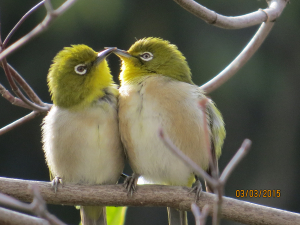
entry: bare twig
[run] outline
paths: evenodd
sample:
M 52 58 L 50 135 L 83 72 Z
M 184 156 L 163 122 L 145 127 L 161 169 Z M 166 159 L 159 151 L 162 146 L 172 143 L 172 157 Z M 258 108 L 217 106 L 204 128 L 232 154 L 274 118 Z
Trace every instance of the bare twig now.
M 56 217 L 54 215 L 50 214 L 48 210 L 47 211 L 46 203 L 42 197 L 38 189 L 38 186 L 36 185 L 31 185 L 33 186 L 29 186 L 34 198 L 31 204 L 30 203 L 30 208 L 33 213 L 39 217 L 43 218 L 50 222 L 50 224 L 57 225 L 66 225 Z
M 192 203 L 191 208 L 191 210 L 195 218 L 196 225 L 205 225 L 206 223 L 207 217 L 209 213 L 209 205 L 205 205 L 202 209 L 202 214 L 200 211 L 199 207 L 194 203 Z
M 36 185 L 30 185 L 29 188 L 33 197 L 34 197 L 32 203 L 30 204 L 23 203 L 16 199 L 12 197 L 0 193 L 0 205 L 18 210 L 19 211 L 27 212 L 28 213 L 32 213 L 41 218 L 43 218 L 48 221 L 53 225 L 65 225 L 64 223 L 48 212 L 45 201 L 43 199 L 40 194 Z
M 205 93 L 209 93 L 213 91 L 219 87 L 232 77 L 237 71 L 241 69 L 244 64 L 248 61 L 261 45 L 269 33 L 272 28 L 274 24 L 273 22 L 268 22 L 270 23 L 263 23 L 258 30 L 255 35 L 252 39 L 243 50 L 225 69 L 212 79 L 200 87 L 200 88 L 204 90 Z
M 16 127 L 21 125 L 29 121 L 34 118 L 40 114 L 40 112 L 36 111 L 34 111 L 25 116 L 15 121 L 0 129 L 0 135 L 2 135 L 7 132 L 15 128 Z
M 3 59 L 2 62 L 1 62 L 7 78 L 12 89 L 17 96 L 26 104 L 33 110 L 42 111 L 48 111 L 49 109 L 49 107 L 45 106 L 40 106 L 32 102 L 25 97 L 16 84 L 13 78 L 12 79 L 11 71 L 8 66 L 6 59 Z
M 30 15 L 37 10 L 40 6 L 44 4 L 44 0 L 42 1 L 36 5 L 26 13 L 14 27 L 7 36 L 4 41 L 2 47 L 2 49 L 5 49 L 9 41 L 13 35 L 17 30 Z
M 233 171 L 237 165 L 244 157 L 248 152 L 251 146 L 251 142 L 252 143 L 249 139 L 245 139 L 243 142 L 241 147 L 240 148 L 231 160 L 227 165 L 223 171 L 220 177 L 219 181 L 224 185 L 228 179 L 228 178 Z
M 274 0 L 268 1 L 269 7 L 263 10 L 259 10 L 245 15 L 232 17 L 224 16 L 213 11 L 199 4 L 195 1 L 191 0 L 173 0 L 177 3 L 183 8 L 208 23 L 221 28 L 230 29 L 238 29 L 252 26 L 266 22 L 273 21 L 280 16 L 288 1 L 286 0 Z
M 32 101 L 37 104 L 41 106 L 43 106 L 47 107 L 47 104 L 43 103 L 42 101 L 28 84 L 22 77 L 12 66 L 7 63 L 8 67 L 10 71 L 11 75 L 14 79 L 20 86 Z M 49 108 L 48 109 L 49 111 Z
M 49 225 L 51 224 L 47 221 L 43 219 L 31 216 L 17 212 L 0 207 L 0 224 L 11 225 L 15 225 L 19 224 L 26 225 Z
M 139 191 L 135 193 L 132 198 L 128 198 L 127 192 L 122 185 L 93 185 L 95 186 L 63 184 L 65 185 L 59 188 L 56 194 L 54 192 L 50 182 L 32 181 L 4 178 L 0 178 L 0 192 L 11 196 L 23 201 L 31 202 L 33 198 L 28 192 L 27 188 L 29 184 L 35 184 L 37 185 L 44 200 L 49 204 L 80 205 L 96 205 L 119 206 L 150 206 L 171 207 L 186 211 L 191 210 L 191 203 L 194 202 L 194 196 L 189 195 L 190 188 L 184 187 L 169 186 L 163 185 L 143 185 L 139 186 Z M 226 197 L 223 197 L 222 216 L 223 218 L 246 224 L 265 224 L 272 225 L 276 224 L 295 225 L 300 225 L 300 214 L 295 213 L 259 205 L 247 202 Z M 205 205 L 209 205 L 211 214 L 215 196 L 209 193 L 203 192 L 196 204 L 201 208 Z
M 7 100 L 12 104 L 17 106 L 29 109 L 32 109 L 20 99 L 16 97 L 15 97 L 6 89 L 5 88 L 1 83 L 0 85 L 0 93 L 2 96 L 3 97 Z
M 211 177 L 200 167 L 192 160 L 184 154 L 181 150 L 177 148 L 174 144 L 164 133 L 162 129 L 159 129 L 159 136 L 163 142 L 171 151 L 173 153 L 178 157 L 188 166 L 193 169 L 194 173 L 203 178 L 213 189 L 216 196 L 214 207 L 213 220 L 213 224 L 218 225 L 220 222 L 222 212 L 223 196 L 224 190 L 224 186 L 228 177 L 236 166 L 241 160 L 245 155 L 250 146 L 250 140 L 245 140 L 242 145 L 238 152 L 226 167 L 225 173 L 223 173 L 222 180 L 217 176 Z M 204 108 L 205 103 L 205 99 L 200 105 L 202 105 L 202 111 L 206 112 Z M 207 124 L 206 118 L 203 124 Z
M 172 152 L 173 153 L 183 161 L 186 165 L 190 167 L 194 170 L 196 174 L 200 176 L 205 180 L 212 186 L 214 187 L 218 185 L 219 184 L 200 167 L 192 160 L 179 150 L 164 132 L 162 128 L 160 128 L 159 131 L 159 136 L 163 142 Z
M 56 18 L 66 11 L 68 8 L 76 2 L 76 0 L 67 0 L 66 2 L 62 4 L 59 8 L 50 12 L 47 12 L 47 14 L 43 21 L 31 31 L 23 37 L 13 44 L 3 51 L 0 55 L 0 61 L 5 58 L 10 54 L 32 39 L 40 33 L 48 28 L 55 18 Z

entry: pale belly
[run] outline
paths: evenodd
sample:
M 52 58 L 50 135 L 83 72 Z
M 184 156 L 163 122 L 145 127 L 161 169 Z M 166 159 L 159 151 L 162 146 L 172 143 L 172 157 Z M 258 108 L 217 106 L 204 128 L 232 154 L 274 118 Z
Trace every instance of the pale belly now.
M 53 176 L 59 176 L 66 183 L 110 184 L 116 183 L 124 167 L 124 158 L 122 146 L 120 141 L 117 120 L 117 112 L 112 108 L 106 108 L 106 110 L 100 107 L 94 107 L 82 112 L 73 112 L 54 106 L 44 120 L 43 131 L 43 139 L 46 161 Z
M 119 114 L 120 128 L 121 136 L 128 154 L 130 164 L 134 172 L 142 176 L 146 179 L 154 183 L 173 185 L 191 185 L 193 178 L 193 170 L 187 166 L 165 146 L 158 136 L 158 131 L 161 127 L 177 147 L 178 147 L 201 167 L 206 169 L 208 165 L 208 151 L 205 149 L 202 125 L 202 115 L 197 105 L 198 96 L 187 98 L 184 97 L 184 93 L 174 98 L 172 96 L 173 90 L 167 93 L 168 84 L 155 84 L 155 91 L 151 93 L 151 85 L 150 81 L 141 88 L 137 90 L 133 88 L 124 86 L 121 90 Z M 170 89 L 179 87 L 171 86 Z

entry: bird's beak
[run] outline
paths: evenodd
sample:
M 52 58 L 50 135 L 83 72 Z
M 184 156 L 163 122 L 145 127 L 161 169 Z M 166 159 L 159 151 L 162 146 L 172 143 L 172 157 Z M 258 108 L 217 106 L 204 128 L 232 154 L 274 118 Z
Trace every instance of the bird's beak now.
M 127 51 L 115 48 L 114 47 L 113 53 L 122 58 L 123 57 L 128 58 L 132 57 Z M 111 49 L 107 47 L 106 47 L 105 49 Z
M 100 63 L 109 55 L 115 50 L 118 48 L 108 48 L 98 53 L 98 55 L 95 61 L 96 64 L 99 64 Z

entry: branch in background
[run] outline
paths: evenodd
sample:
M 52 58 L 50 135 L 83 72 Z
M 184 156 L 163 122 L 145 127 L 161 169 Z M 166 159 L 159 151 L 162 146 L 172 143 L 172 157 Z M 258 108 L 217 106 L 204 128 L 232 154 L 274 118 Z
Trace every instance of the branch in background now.
M 288 1 L 289 0 L 274 0 L 268 1 L 269 7 L 263 10 L 259 10 L 245 15 L 232 17 L 224 16 L 213 11 L 203 6 L 192 0 L 173 0 L 183 8 L 206 22 L 213 25 L 221 28 L 230 29 L 239 29 L 248 27 L 260 24 L 263 22 L 267 22 L 276 20 L 280 16 Z
M 27 122 L 36 117 L 41 113 L 37 111 L 34 111 L 25 116 L 19 119 L 4 127 L 0 129 L 0 135 L 1 135 L 15 128 L 16 127 L 21 125 Z
M 273 0 L 267 1 L 269 6 L 267 9 L 261 10 L 241 16 L 232 17 L 228 17 L 215 13 L 217 12 L 212 11 L 192 0 L 173 0 L 186 10 L 210 24 L 223 28 L 230 29 L 238 29 L 247 27 L 263 23 L 255 35 L 249 43 L 239 55 L 220 73 L 211 80 L 199 88 L 203 89 L 207 94 L 213 91 L 219 87 L 235 74 L 236 74 L 239 69 L 243 67 L 245 63 L 249 60 L 261 45 L 271 30 L 274 24 L 275 19 L 280 16 L 288 1 L 289 0 Z
M 258 49 L 261 45 L 271 30 L 274 24 L 273 22 L 268 22 L 270 23 L 263 23 L 258 30 L 254 36 L 251 40 L 239 55 L 222 71 L 212 79 L 200 87 L 200 88 L 204 90 L 205 93 L 209 93 L 217 89 L 239 71 Z
M 60 7 L 55 10 L 48 12 L 47 10 L 47 14 L 43 21 L 30 32 L 14 43 L 6 49 L 0 53 L 0 61 L 19 48 L 39 34 L 47 29 L 53 21 L 56 18 L 66 11 L 66 10 L 76 2 L 76 0 L 65 0 L 67 1 L 60 6 Z M 48 9 L 48 7 L 45 8 Z
M 5 88 L 1 83 L 0 85 L 0 93 L 2 96 L 3 97 L 7 100 L 12 104 L 17 106 L 29 109 L 32 109 L 20 99 L 16 97 L 15 97 L 6 89 Z
M 26 225 L 49 225 L 51 224 L 47 221 L 46 220 L 31 216 L 17 212 L 3 208 L 0 207 L 0 224 L 11 225 L 15 225 L 19 224 Z
M 17 96 L 26 104 L 33 110 L 40 111 L 48 111 L 48 107 L 40 106 L 32 102 L 24 96 L 22 92 L 21 92 L 11 74 L 11 71 L 8 66 L 6 59 L 3 59 L 1 63 L 4 70 L 7 78 L 12 89 Z
M 210 206 L 206 205 L 202 208 L 202 214 L 200 211 L 199 207 L 194 203 L 192 203 L 191 208 L 191 210 L 194 216 L 195 220 L 195 224 L 198 225 L 205 225 L 206 223 L 207 218 L 209 213 L 209 207 Z
M 157 185 L 143 185 L 139 186 L 139 190 L 129 199 L 127 195 L 127 192 L 121 184 L 117 185 L 95 185 L 93 186 L 64 184 L 63 188 L 60 185 L 56 194 L 54 192 L 50 182 L 33 181 L 4 178 L 0 178 L 0 192 L 11 196 L 23 201 L 32 202 L 32 195 L 28 193 L 28 185 L 37 185 L 44 200 L 49 204 L 80 205 L 96 205 L 119 206 L 150 206 L 171 207 L 186 211 L 191 209 L 191 204 L 196 199 L 189 194 L 190 188 L 184 187 Z M 287 224 L 300 225 L 300 214 L 290 212 L 251 203 L 226 197 L 223 197 L 222 218 L 246 224 L 266 224 L 270 225 L 281 224 Z M 215 195 L 203 191 L 197 204 L 201 208 L 206 205 L 210 205 L 210 213 L 214 203 Z
M 238 151 L 237 152 L 231 160 L 227 165 L 220 176 L 220 182 L 223 184 L 225 184 L 231 174 L 236 167 L 239 162 L 243 159 L 250 149 L 251 145 L 251 141 L 249 139 L 245 139 L 242 144 Z
M 7 132 L 39 115 L 39 112 L 46 112 L 50 110 L 51 104 L 44 103 L 33 90 L 17 71 L 12 68 L 6 61 L 6 57 L 14 51 L 26 43 L 40 33 L 49 27 L 50 23 L 56 18 L 66 11 L 77 0 L 68 0 L 55 10 L 54 11 L 50 0 L 43 0 L 35 6 L 28 11 L 20 20 L 11 31 L 6 38 L 3 43 L 0 36 L 0 64 L 3 68 L 6 76 L 13 91 L 18 98 L 15 97 L 7 90 L 0 84 L 0 92 L 2 96 L 13 104 L 26 108 L 33 110 L 33 112 L 22 118 L 0 129 L 0 135 Z M 27 18 L 43 4 L 44 4 L 47 11 L 47 15 L 44 19 L 39 25 L 26 35 L 10 46 L 6 49 L 7 44 L 13 35 Z M 19 85 L 29 98 L 25 97 L 25 96 L 19 88 L 18 85 Z
M 247 139 L 244 140 L 241 147 L 227 166 L 221 176 L 222 179 L 217 176 L 213 177 L 210 176 L 200 167 L 191 159 L 184 154 L 181 150 L 177 148 L 174 144 L 164 133 L 162 129 L 159 129 L 159 136 L 163 142 L 169 149 L 173 153 L 178 157 L 188 166 L 192 169 L 195 174 L 203 178 L 206 182 L 210 184 L 216 194 L 216 198 L 214 206 L 213 220 L 213 224 L 219 224 L 221 218 L 223 207 L 223 198 L 224 188 L 227 180 L 229 176 L 236 166 L 238 164 L 248 151 L 251 145 L 251 141 Z M 204 116 L 205 114 L 205 109 L 201 108 Z M 205 105 L 205 102 L 201 103 Z
M 44 225 L 46 221 L 50 222 L 45 224 L 60 225 L 65 225 L 64 223 L 48 212 L 45 202 L 41 196 L 36 185 L 30 185 L 29 188 L 30 193 L 31 191 L 31 196 L 33 196 L 33 199 L 31 204 L 27 204 L 19 201 L 20 200 L 15 199 L 12 197 L 0 193 L 0 205 L 18 210 L 19 211 L 23 211 L 27 213 L 32 213 L 41 218 L 45 219 L 47 221 L 39 220 L 35 220 L 35 222 L 42 222 Z M 35 219 L 31 217 L 32 218 L 26 218 L 31 221 Z M 0 217 L 0 222 L 2 219 L 0 215 Z
M 36 5 L 26 13 L 14 27 L 7 36 L 4 41 L 2 47 L 2 49 L 5 49 L 8 43 L 13 35 L 23 23 L 26 19 L 42 5 L 44 4 L 44 0 L 42 1 Z

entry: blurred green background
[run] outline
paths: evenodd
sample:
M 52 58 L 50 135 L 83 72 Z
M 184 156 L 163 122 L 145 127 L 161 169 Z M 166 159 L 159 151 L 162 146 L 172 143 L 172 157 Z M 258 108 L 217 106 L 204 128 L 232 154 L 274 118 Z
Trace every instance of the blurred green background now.
M 281 190 L 281 198 L 251 198 L 243 199 L 251 202 L 300 213 L 300 195 L 299 191 L 300 179 L 300 140 L 299 136 L 300 128 L 300 65 L 300 47 L 299 40 L 300 2 L 292 0 L 276 23 L 269 36 L 255 55 L 232 79 L 210 95 L 222 112 L 226 124 L 227 136 L 219 163 L 221 171 L 237 150 L 245 138 L 250 138 L 253 142 L 252 149 L 231 176 L 226 187 L 226 196 L 235 198 L 236 190 L 247 189 L 262 189 Z M 160 37 L 176 44 L 186 57 L 192 70 L 194 82 L 199 85 L 205 83 L 228 65 L 240 52 L 254 34 L 258 26 L 239 30 L 226 30 L 211 26 L 186 11 L 171 0 L 78 0 L 78 2 L 52 24 L 50 28 L 8 57 L 8 62 L 21 73 L 44 102 L 51 102 L 46 83 L 47 71 L 55 54 L 64 47 L 73 44 L 86 44 L 99 51 L 106 46 L 127 49 L 138 39 L 149 36 Z M 42 150 L 40 125 L 42 120 L 42 115 L 0 137 L 0 176 L 6 177 L 48 181 L 49 177 Z M 1 33 L 3 39 L 22 16 L 39 1 L 36 0 L 0 0 Z M 221 1 L 201 0 L 202 4 L 219 13 L 231 16 L 244 14 L 268 6 L 264 0 L 231 0 Z M 166 208 L 129 208 L 125 224 L 162 225 L 167 224 Z M 0 98 L 0 128 L 29 113 L 29 111 L 12 105 L 3 98 Z M 49 205 L 50 211 L 69 224 L 79 224 L 79 212 L 73 206 L 59 206 Z M 11 40 L 11 44 L 34 28 L 45 16 L 45 9 L 42 7 L 24 23 Z M 110 56 L 108 60 L 117 83 L 120 61 L 116 56 Z M 0 83 L 8 87 L 4 72 L 0 69 Z M 52 0 L 56 7 L 64 1 Z M 190 224 L 195 224 L 191 213 L 189 217 Z M 221 224 L 238 224 L 223 220 Z M 130 175 L 130 169 L 127 165 L 125 172 Z

